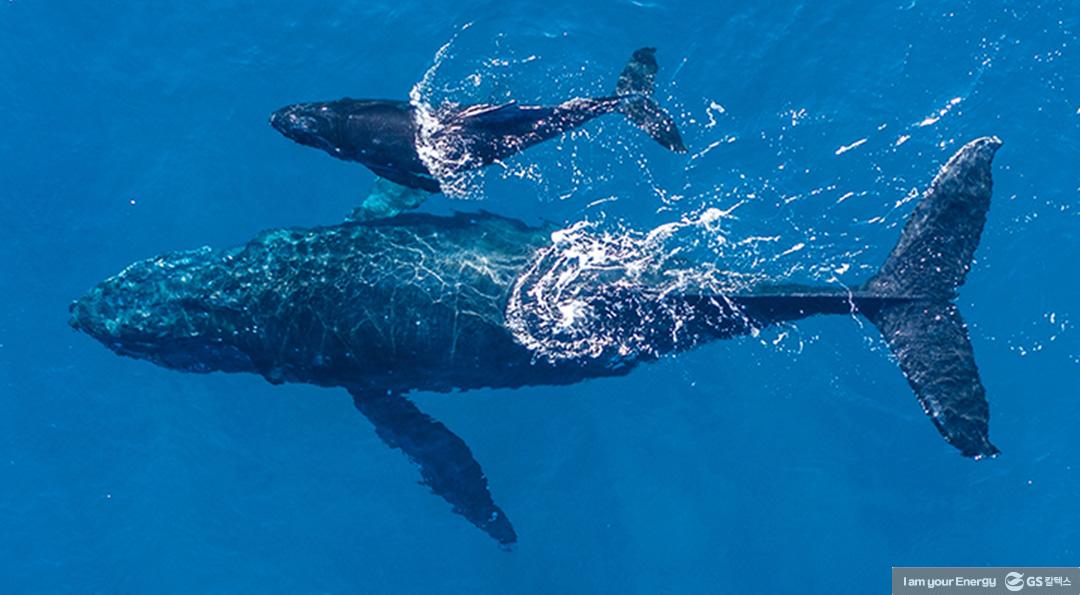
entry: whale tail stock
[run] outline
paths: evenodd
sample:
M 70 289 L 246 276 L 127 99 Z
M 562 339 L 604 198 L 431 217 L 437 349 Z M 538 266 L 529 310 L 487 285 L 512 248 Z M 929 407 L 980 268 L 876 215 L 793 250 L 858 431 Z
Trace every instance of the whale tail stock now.
M 851 292 L 822 291 L 810 288 L 782 289 L 752 296 L 731 296 L 751 320 L 791 320 L 817 313 L 861 313 L 878 328 L 924 410 L 946 441 L 961 451 L 962 455 L 976 459 L 1000 453 L 988 438 L 989 408 L 965 325 L 953 300 L 971 265 L 989 209 L 992 190 L 991 165 L 995 153 L 1002 143 L 997 137 L 984 137 L 965 144 L 944 166 L 926 190 L 905 226 L 900 239 L 880 269 L 863 287 Z
M 657 142 L 669 150 L 676 152 L 686 152 L 687 150 L 674 120 L 653 98 L 655 75 L 658 68 L 655 56 L 656 49 L 647 47 L 635 51 L 621 73 L 616 86 L 615 96 L 619 101 L 617 110 L 627 117 L 633 124 L 647 133 Z

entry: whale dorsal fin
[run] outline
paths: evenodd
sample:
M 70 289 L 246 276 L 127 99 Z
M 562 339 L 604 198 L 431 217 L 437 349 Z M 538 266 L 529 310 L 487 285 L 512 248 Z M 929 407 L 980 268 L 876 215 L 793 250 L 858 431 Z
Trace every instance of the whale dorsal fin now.
M 350 389 L 356 408 L 374 424 L 378 436 L 391 448 L 400 449 L 420 470 L 423 484 L 452 505 L 454 511 L 507 547 L 516 542 L 516 534 L 508 518 L 492 499 L 483 471 L 464 441 L 441 423 L 422 412 L 403 395 L 383 392 Z

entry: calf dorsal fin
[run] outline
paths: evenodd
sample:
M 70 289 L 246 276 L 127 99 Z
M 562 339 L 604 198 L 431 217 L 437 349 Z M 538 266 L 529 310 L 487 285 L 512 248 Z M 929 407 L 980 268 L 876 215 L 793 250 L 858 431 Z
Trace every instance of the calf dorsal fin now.
M 456 117 L 460 119 L 488 116 L 517 105 L 516 100 L 512 100 L 505 103 L 499 104 L 478 104 L 469 106 L 457 112 Z

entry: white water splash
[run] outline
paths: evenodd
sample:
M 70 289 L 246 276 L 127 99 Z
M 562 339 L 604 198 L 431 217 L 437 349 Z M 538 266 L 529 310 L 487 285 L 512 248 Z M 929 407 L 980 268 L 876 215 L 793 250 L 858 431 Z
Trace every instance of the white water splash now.
M 631 129 L 617 116 L 596 119 L 586 126 L 569 131 L 545 142 L 543 148 L 522 152 L 484 167 L 466 138 L 458 134 L 455 114 L 471 105 L 478 107 L 504 104 L 515 100 L 522 104 L 551 105 L 575 97 L 609 96 L 621 63 L 597 65 L 586 62 L 574 67 L 553 58 L 540 58 L 535 54 L 518 54 L 501 34 L 480 42 L 485 33 L 483 25 L 465 26 L 437 51 L 430 66 L 408 94 L 416 119 L 416 141 L 419 157 L 450 199 L 486 200 L 487 181 L 506 180 L 519 187 L 525 181 L 539 200 L 565 200 L 576 197 L 581 190 L 592 192 L 617 179 L 639 179 L 644 191 L 651 190 L 665 204 L 680 197 L 667 190 L 665 181 L 657 180 L 646 157 L 649 138 Z M 678 113 L 677 98 L 660 94 L 658 98 L 669 112 Z M 708 107 L 713 116 L 725 113 L 720 103 Z M 557 159 L 538 159 L 556 152 Z M 461 54 L 467 44 L 470 56 Z
M 932 114 L 928 116 L 921 121 L 915 124 L 916 127 L 925 127 L 934 124 L 947 114 L 957 105 L 962 101 L 962 97 L 954 97 L 947 102 L 944 107 L 937 110 Z
M 436 51 L 432 64 L 417 83 L 409 91 L 409 102 L 413 106 L 417 126 L 416 139 L 417 152 L 426 169 L 436 178 L 445 194 L 455 198 L 467 198 L 475 194 L 477 190 L 472 182 L 473 178 L 468 165 L 472 158 L 467 146 L 462 143 L 459 135 L 449 134 L 445 117 L 457 107 L 449 102 L 433 107 L 430 99 L 434 93 L 434 80 L 441 67 L 450 55 L 450 49 L 457 39 L 459 32 Z M 462 27 L 461 31 L 466 31 L 472 26 L 468 23 Z
M 862 138 L 848 145 L 842 146 L 835 150 L 835 155 L 840 155 L 853 149 L 858 147 L 867 142 L 868 138 Z
M 657 343 L 689 346 L 696 338 L 687 329 L 699 314 L 693 306 L 669 297 L 690 295 L 722 300 L 765 279 L 762 274 L 731 272 L 709 264 L 702 264 L 690 254 L 700 247 L 719 257 L 739 251 L 743 245 L 728 240 L 722 227 L 737 206 L 727 210 L 711 208 L 643 233 L 620 226 L 611 231 L 603 231 L 597 223 L 583 221 L 552 233 L 552 245 L 541 251 L 529 269 L 516 281 L 506 309 L 507 323 L 516 340 L 546 360 L 599 359 L 611 364 L 630 358 L 655 355 Z M 656 333 L 671 333 L 658 341 Z

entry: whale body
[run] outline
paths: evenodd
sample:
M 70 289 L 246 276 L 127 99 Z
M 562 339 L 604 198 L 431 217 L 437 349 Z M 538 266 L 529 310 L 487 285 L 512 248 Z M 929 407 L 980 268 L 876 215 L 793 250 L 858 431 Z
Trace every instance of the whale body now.
M 605 114 L 620 113 L 670 151 L 687 151 L 674 120 L 652 99 L 656 69 L 655 48 L 636 49 L 620 76 L 612 96 L 593 98 L 574 98 L 554 106 L 522 105 L 512 101 L 502 104 L 447 105 L 433 110 L 407 101 L 345 98 L 335 101 L 300 103 L 284 107 L 271 114 L 270 123 L 278 132 L 300 144 L 322 150 L 335 158 L 362 163 L 382 179 L 400 186 L 396 189 L 379 188 L 357 213 L 359 220 L 385 217 L 418 205 L 426 194 L 443 191 L 443 180 L 503 160 L 529 147 L 562 134 Z
M 862 286 L 850 291 L 826 287 L 759 285 L 728 294 L 658 291 L 648 285 L 598 284 L 578 288 L 605 329 L 631 333 L 640 349 L 618 342 L 557 357 L 541 356 L 528 339 L 547 333 L 555 340 L 564 331 L 534 324 L 544 297 L 530 285 L 551 254 L 552 230 L 485 213 L 442 216 L 407 214 L 388 219 L 308 229 L 280 229 L 263 232 L 243 247 L 174 252 L 135 263 L 99 284 L 71 306 L 71 325 L 118 353 L 181 371 L 255 372 L 273 383 L 298 382 L 345 388 L 388 446 L 400 449 L 419 466 L 425 485 L 452 505 L 452 509 L 505 545 L 517 538 L 506 515 L 494 502 L 481 469 L 464 442 L 442 424 L 419 411 L 406 396 L 409 392 L 572 384 L 585 379 L 626 374 L 640 364 L 719 339 L 742 335 L 775 323 L 822 314 L 863 315 L 878 328 L 927 414 L 945 439 L 967 457 L 981 458 L 999 453 L 988 438 L 989 410 L 965 326 L 953 301 L 971 263 L 991 200 L 991 161 L 1001 142 L 983 137 L 960 148 L 933 180 L 909 219 L 899 241 L 879 271 Z

